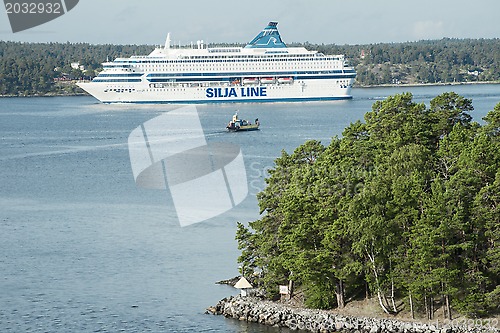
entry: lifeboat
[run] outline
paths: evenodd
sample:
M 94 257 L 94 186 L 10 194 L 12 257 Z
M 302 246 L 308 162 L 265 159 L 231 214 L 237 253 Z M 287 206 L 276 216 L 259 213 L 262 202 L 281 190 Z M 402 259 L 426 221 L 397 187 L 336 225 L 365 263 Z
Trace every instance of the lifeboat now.
M 284 84 L 289 84 L 293 83 L 293 78 L 291 77 L 280 77 L 279 79 L 278 77 L 278 82 Z
M 271 84 L 275 82 L 275 79 L 272 77 L 264 77 L 260 79 L 260 82 L 263 84 Z
M 257 84 L 259 83 L 259 79 L 257 78 L 243 78 L 242 82 L 244 83 L 242 84 Z

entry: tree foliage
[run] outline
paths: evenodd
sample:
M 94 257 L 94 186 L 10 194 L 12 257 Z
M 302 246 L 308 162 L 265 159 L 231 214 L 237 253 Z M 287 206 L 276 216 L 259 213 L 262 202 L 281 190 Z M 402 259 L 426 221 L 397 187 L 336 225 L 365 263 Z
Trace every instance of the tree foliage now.
M 475 316 L 483 316 L 499 310 L 500 254 L 500 102 L 484 119 L 483 125 L 473 122 L 469 112 L 473 110 L 471 101 L 454 93 L 445 93 L 433 99 L 428 108 L 423 104 L 413 102 L 411 93 L 404 93 L 376 102 L 365 116 L 365 122 L 355 122 L 345 129 L 342 138 L 334 138 L 327 147 L 316 141 L 307 141 L 290 155 L 283 151 L 266 181 L 268 185 L 258 196 L 262 218 L 247 225 L 239 224 L 237 239 L 243 254 L 239 260 L 246 269 L 243 273 L 249 277 L 257 273 L 257 282 L 273 297 L 277 296 L 277 284 L 287 284 L 289 280 L 304 291 L 306 305 L 320 308 L 343 307 L 348 299 L 363 294 L 367 288 L 387 314 L 400 311 L 395 298 L 403 300 L 432 319 L 437 307 L 441 307 L 446 318 L 451 318 L 454 312 Z
M 0 95 L 31 95 L 55 93 L 59 92 L 59 86 L 54 82 L 54 78 L 67 77 L 78 79 L 84 77 L 89 78 L 95 75 L 94 69 L 102 69 L 101 63 L 109 59 L 147 53 L 151 52 L 151 46 L 113 45 L 93 45 L 85 43 L 31 43 L 9 42 L 0 41 Z M 72 62 L 77 62 L 85 67 L 86 72 L 71 67 Z

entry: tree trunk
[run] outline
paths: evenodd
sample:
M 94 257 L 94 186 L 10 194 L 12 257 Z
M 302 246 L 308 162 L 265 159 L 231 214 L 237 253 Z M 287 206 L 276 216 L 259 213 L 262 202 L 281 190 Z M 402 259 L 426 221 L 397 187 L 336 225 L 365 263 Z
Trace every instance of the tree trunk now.
M 293 296 L 293 280 L 289 280 L 288 290 L 289 294 L 288 293 L 289 300 L 291 300 Z
M 395 292 L 394 281 L 392 277 L 391 278 L 391 301 L 394 313 L 397 313 L 397 308 L 395 304 Z
M 377 295 L 378 297 L 379 303 L 383 311 L 388 314 L 391 314 L 389 310 L 387 308 L 383 303 L 382 297 L 380 289 L 377 291 Z
M 392 261 L 393 260 L 389 259 L 390 270 L 391 278 L 391 302 L 394 314 L 395 313 L 397 313 L 397 308 L 395 304 L 395 289 L 393 273 L 392 268 Z
M 441 302 L 443 311 L 443 318 L 446 319 L 448 318 L 447 309 L 446 304 L 445 306 L 445 301 L 446 295 L 443 294 L 441 298 Z
M 368 282 L 365 281 L 365 300 L 368 301 L 370 297 L 369 288 Z
M 428 295 L 424 294 L 424 305 L 426 313 L 427 319 L 430 320 L 431 318 L 430 319 L 429 309 L 427 296 Z
M 382 297 L 382 298 L 387 309 L 389 309 L 389 301 L 388 301 L 386 296 L 382 291 L 381 289 Z
M 450 304 L 449 295 L 445 295 L 446 310 L 448 315 L 448 319 L 451 320 L 452 320 L 451 308 Z
M 341 279 L 338 279 L 336 290 L 337 303 L 338 307 L 339 308 L 341 309 L 345 307 L 344 291 L 344 287 L 343 282 Z
M 380 286 L 378 276 L 374 259 L 374 256 L 367 252 L 367 254 L 371 263 L 372 263 L 372 269 L 374 274 L 377 290 L 377 295 L 379 303 L 383 311 L 388 314 L 392 314 L 391 313 L 385 305 L 382 299 L 382 295 Z
M 452 319 L 451 312 L 450 304 L 449 300 L 449 296 L 445 291 L 445 283 L 442 282 L 441 284 L 442 292 L 442 300 L 443 314 L 445 319 Z
M 413 301 L 411 292 L 410 291 L 409 295 L 410 311 L 412 319 L 415 319 L 414 312 Z
M 445 319 L 452 319 L 451 310 L 449 299 L 449 295 L 445 293 L 445 285 L 446 284 L 442 283 L 442 292 L 443 292 L 442 296 L 442 300 L 443 314 Z
M 433 297 L 429 297 L 429 320 L 433 320 L 434 318 L 434 299 Z

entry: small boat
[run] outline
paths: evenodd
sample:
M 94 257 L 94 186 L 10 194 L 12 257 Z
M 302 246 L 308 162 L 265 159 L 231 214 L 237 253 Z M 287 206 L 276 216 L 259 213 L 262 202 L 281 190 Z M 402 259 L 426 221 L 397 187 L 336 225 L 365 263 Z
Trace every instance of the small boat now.
M 260 124 L 258 118 L 257 118 L 253 124 L 250 122 L 246 120 L 239 119 L 236 111 L 232 119 L 228 124 L 226 127 L 229 131 L 237 132 L 240 131 L 249 131 L 258 130 Z

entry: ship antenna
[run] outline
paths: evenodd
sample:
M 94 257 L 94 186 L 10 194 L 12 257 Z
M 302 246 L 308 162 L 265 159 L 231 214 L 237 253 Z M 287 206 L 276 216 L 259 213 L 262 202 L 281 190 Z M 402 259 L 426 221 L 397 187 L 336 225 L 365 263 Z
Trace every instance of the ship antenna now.
M 170 32 L 169 34 L 168 32 L 165 44 L 165 50 L 170 49 L 171 40 L 170 36 Z

